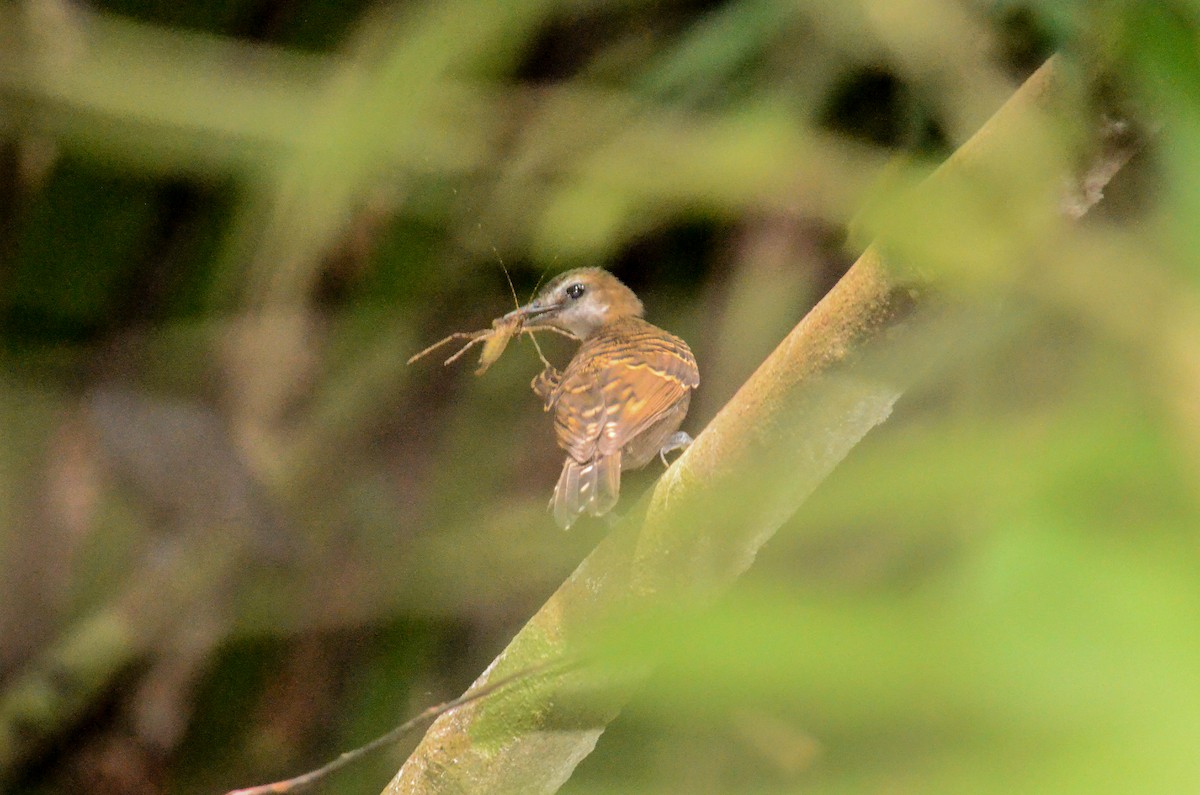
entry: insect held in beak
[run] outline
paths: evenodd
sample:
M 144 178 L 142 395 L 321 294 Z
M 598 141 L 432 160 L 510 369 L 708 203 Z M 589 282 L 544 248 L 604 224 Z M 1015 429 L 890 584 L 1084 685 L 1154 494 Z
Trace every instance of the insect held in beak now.
M 461 348 L 444 361 L 444 365 L 449 365 L 461 358 L 469 349 L 482 342 L 479 364 L 475 371 L 475 376 L 481 376 L 501 357 L 513 337 L 523 333 L 528 334 L 534 342 L 538 355 L 544 366 L 549 367 L 549 363 L 542 354 L 533 335 L 539 331 L 551 331 L 575 339 L 574 335 L 554 326 L 542 325 L 525 326 L 525 319 L 531 313 L 523 307 L 493 320 L 491 328 L 472 332 L 454 332 L 409 358 L 407 363 L 411 364 L 451 341 L 463 339 L 468 340 Z

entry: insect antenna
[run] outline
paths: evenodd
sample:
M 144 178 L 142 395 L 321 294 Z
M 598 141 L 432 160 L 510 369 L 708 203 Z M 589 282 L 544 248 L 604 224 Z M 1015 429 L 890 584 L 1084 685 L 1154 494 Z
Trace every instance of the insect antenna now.
M 552 261 L 551 265 L 544 269 L 541 273 L 530 295 L 530 300 L 532 300 L 537 291 L 553 264 Z M 554 260 L 557 261 L 557 254 Z
M 516 295 L 514 285 L 510 275 L 497 249 L 493 244 L 493 251 L 499 263 L 506 278 L 514 304 L 514 308 L 519 308 L 520 306 L 519 301 Z
M 506 278 L 514 304 L 514 308 L 520 308 L 519 300 L 516 295 L 515 288 L 510 275 L 496 247 L 492 245 L 493 251 L 499 263 Z M 538 356 L 543 365 L 548 368 L 552 366 L 545 357 L 536 338 L 535 334 L 531 331 L 526 331 L 525 333 L 533 343 Z M 531 301 L 545 275 L 546 271 L 543 271 L 536 284 L 530 297 Z

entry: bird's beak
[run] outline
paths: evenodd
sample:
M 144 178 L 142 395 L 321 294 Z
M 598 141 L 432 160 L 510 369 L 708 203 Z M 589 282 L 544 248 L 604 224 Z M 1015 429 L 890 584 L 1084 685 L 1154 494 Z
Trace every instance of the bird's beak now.
M 539 318 L 554 312 L 560 308 L 559 304 L 544 301 L 540 298 L 535 300 L 510 312 L 505 315 L 505 319 L 519 318 L 523 321 Z

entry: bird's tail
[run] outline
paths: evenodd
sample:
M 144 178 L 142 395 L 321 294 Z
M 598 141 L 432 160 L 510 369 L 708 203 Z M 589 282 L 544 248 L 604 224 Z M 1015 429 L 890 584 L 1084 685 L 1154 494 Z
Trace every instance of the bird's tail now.
M 556 524 L 567 530 L 581 514 L 586 512 L 593 516 L 602 516 L 614 507 L 619 496 L 621 465 L 621 450 L 581 464 L 568 456 L 565 462 L 553 495 L 552 507 Z

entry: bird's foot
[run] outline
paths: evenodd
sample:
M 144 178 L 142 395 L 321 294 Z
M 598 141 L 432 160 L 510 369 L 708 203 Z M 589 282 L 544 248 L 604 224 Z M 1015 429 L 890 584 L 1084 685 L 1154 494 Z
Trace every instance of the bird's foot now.
M 549 410 L 552 405 L 553 394 L 561 381 L 562 373 L 552 366 L 547 365 L 544 370 L 537 374 L 531 382 L 531 388 L 537 397 L 542 400 L 545 410 Z
M 684 450 L 692 444 L 693 440 L 690 435 L 682 431 L 678 431 L 667 439 L 659 451 L 659 456 L 665 466 L 669 466 L 666 455 L 677 450 Z

